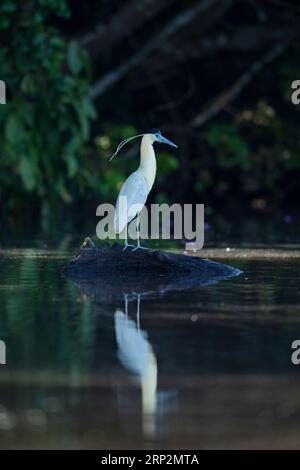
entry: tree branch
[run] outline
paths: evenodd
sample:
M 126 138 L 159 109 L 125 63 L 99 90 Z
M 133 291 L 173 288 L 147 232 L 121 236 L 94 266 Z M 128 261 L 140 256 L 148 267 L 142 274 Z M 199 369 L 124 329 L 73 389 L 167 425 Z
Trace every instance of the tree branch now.
M 187 60 L 201 60 L 207 56 L 211 56 L 223 53 L 224 51 L 235 52 L 251 52 L 265 47 L 269 47 L 276 43 L 283 42 L 290 39 L 299 33 L 299 26 L 297 29 L 287 28 L 268 28 L 250 25 L 238 29 L 231 35 L 224 35 L 219 33 L 209 38 L 205 37 L 200 38 L 197 42 L 184 44 L 173 42 L 173 43 L 161 48 L 161 52 L 160 57 L 153 55 L 149 61 L 149 66 L 153 72 L 161 76 L 164 72 L 176 67 L 181 62 L 183 57 Z
M 91 94 L 92 98 L 97 98 L 126 75 L 131 69 L 140 63 L 152 52 L 177 31 L 190 23 L 197 16 L 218 3 L 217 0 L 204 0 L 191 7 L 187 8 L 185 11 L 180 13 L 168 23 L 162 31 L 152 39 L 147 42 L 147 44 L 128 60 L 105 75 L 94 84 L 91 89 Z
M 253 78 L 256 75 L 267 65 L 273 61 L 284 52 L 289 42 L 278 44 L 265 54 L 261 59 L 257 61 L 243 74 L 237 79 L 230 89 L 224 92 L 204 111 L 203 111 L 194 118 L 190 125 L 194 127 L 199 127 L 201 126 L 217 114 L 222 110 L 240 94 Z
M 128 1 L 112 18 L 107 24 L 102 23 L 96 27 L 94 31 L 81 37 L 77 40 L 81 46 L 87 48 L 91 57 L 96 56 L 101 52 L 106 51 L 122 40 L 127 37 L 137 29 L 171 4 L 174 0 L 142 0 L 138 1 Z

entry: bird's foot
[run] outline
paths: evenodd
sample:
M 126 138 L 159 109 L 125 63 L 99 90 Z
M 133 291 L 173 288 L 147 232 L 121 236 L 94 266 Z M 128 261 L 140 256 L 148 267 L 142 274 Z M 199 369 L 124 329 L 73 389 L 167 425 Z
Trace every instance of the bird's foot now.
M 136 247 L 134 245 L 128 244 L 126 243 L 124 246 L 122 251 L 127 251 L 125 250 L 129 247 L 134 248 Z M 130 250 L 133 251 L 135 250 Z
M 132 249 L 133 252 L 137 250 L 137 249 L 152 250 L 150 248 L 144 247 L 140 245 L 136 245 L 138 246 L 135 246 L 133 250 Z

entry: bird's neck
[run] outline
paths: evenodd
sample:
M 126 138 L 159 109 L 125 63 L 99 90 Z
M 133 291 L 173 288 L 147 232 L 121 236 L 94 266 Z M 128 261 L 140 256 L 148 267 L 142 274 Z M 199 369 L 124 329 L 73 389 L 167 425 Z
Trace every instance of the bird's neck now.
M 142 139 L 140 153 L 140 167 L 147 181 L 148 187 L 148 191 L 150 192 L 154 182 L 156 174 L 156 162 L 155 153 L 153 147 L 153 143 L 151 138 L 149 135 L 145 135 Z

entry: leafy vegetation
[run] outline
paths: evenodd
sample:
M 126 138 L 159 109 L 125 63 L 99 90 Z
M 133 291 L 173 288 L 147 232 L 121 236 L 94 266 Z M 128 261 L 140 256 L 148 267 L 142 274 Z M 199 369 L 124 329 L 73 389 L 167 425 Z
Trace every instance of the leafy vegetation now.
M 151 197 L 159 203 L 168 200 L 191 200 L 217 206 L 226 197 L 229 205 L 239 203 L 243 207 L 258 210 L 283 206 L 295 199 L 300 172 L 300 157 L 297 120 L 300 112 L 290 99 L 290 84 L 298 75 L 298 42 L 290 40 L 297 31 L 294 19 L 299 13 L 292 2 L 287 2 L 284 12 L 274 3 L 255 8 L 251 2 L 230 1 L 217 13 L 213 2 L 201 7 L 198 1 L 189 5 L 176 1 L 178 12 L 170 6 L 169 0 L 153 1 L 153 16 L 161 14 L 159 21 L 145 15 L 144 8 L 135 9 L 134 2 L 125 2 L 116 8 L 112 4 L 88 0 L 87 6 L 68 0 L 3 0 L 0 5 L 1 79 L 6 82 L 8 104 L 0 105 L 0 214 L 14 223 L 21 220 L 44 219 L 52 215 L 80 213 L 80 207 L 92 207 L 92 212 L 98 203 L 113 201 L 124 179 L 137 165 L 138 142 L 134 141 L 111 163 L 107 162 L 120 140 L 153 127 L 159 127 L 179 145 L 179 151 L 171 154 L 161 147 L 158 162 L 158 178 Z M 288 40 L 279 55 L 273 56 L 273 51 Z M 274 63 L 263 61 L 266 53 L 273 57 Z M 204 117 L 202 125 L 198 125 L 196 115 Z M 201 76 L 201 87 L 194 85 Z M 265 23 L 258 19 L 264 15 Z
M 12 0 L 4 0 L 0 6 L 0 34 L 2 47 L 0 51 L 1 77 L 5 82 L 8 90 L 7 104 L 0 107 L 0 143 L 1 149 L 0 172 L 0 197 L 12 207 L 18 204 L 27 193 L 32 194 L 32 199 L 52 204 L 60 200 L 69 201 L 73 191 L 77 191 L 88 185 L 91 177 L 87 169 L 81 171 L 85 146 L 90 136 L 90 124 L 96 113 L 88 93 L 89 87 L 90 65 L 87 55 L 74 41 L 66 42 L 56 29 L 48 24 L 49 15 L 55 14 L 66 17 L 70 15 L 64 0 L 40 0 L 20 3 Z

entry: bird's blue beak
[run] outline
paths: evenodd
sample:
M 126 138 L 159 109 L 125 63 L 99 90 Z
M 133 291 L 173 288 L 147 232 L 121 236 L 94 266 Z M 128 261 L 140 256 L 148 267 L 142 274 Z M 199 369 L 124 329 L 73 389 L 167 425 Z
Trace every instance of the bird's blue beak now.
M 160 135 L 159 139 L 157 140 L 161 143 L 164 143 L 172 147 L 178 148 L 178 146 L 166 138 Z

